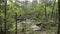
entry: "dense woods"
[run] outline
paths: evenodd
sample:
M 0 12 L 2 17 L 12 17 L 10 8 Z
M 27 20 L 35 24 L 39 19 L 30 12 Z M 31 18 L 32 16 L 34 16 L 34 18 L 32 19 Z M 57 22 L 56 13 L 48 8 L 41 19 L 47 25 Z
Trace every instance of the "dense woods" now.
M 44 33 L 49 34 L 57 34 L 58 18 L 59 18 L 58 15 L 59 15 L 58 12 L 58 4 L 57 0 L 30 0 L 32 1 L 26 0 L 7 0 L 7 2 L 6 4 L 6 0 L 0 0 L 0 33 L 2 34 L 6 33 L 7 34 L 14 34 L 18 33 L 16 34 L 46 34 Z M 17 18 L 17 19 L 16 20 L 16 18 Z M 5 33 L 5 31 L 6 31 L 6 32 Z M 16 33 L 15 33 L 15 32 L 16 32 Z

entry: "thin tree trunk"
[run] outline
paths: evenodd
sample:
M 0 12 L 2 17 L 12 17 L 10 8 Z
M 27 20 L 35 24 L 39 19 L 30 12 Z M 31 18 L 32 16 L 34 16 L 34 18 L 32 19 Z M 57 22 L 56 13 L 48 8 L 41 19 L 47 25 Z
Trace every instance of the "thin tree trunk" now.
M 58 29 L 57 34 L 60 34 L 60 1 L 58 1 L 59 11 L 59 18 Z
M 16 29 L 16 34 L 17 34 L 17 13 L 14 14 L 16 14 L 15 18 L 16 16 L 15 21 L 16 19 L 16 26 L 15 31 Z
M 5 6 L 4 11 L 5 19 L 4 17 L 4 22 L 5 28 L 4 26 L 5 32 L 4 34 L 7 34 L 6 29 L 6 24 L 7 26 L 6 21 L 6 17 L 7 5 L 7 0 L 4 0 Z

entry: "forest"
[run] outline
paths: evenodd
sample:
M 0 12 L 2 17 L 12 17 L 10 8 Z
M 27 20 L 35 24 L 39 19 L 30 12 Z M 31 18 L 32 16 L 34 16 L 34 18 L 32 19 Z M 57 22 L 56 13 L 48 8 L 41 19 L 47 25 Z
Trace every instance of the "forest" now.
M 0 0 L 0 34 L 57 34 L 58 22 L 59 15 L 58 17 L 59 14 L 58 13 L 58 1 L 56 0 Z

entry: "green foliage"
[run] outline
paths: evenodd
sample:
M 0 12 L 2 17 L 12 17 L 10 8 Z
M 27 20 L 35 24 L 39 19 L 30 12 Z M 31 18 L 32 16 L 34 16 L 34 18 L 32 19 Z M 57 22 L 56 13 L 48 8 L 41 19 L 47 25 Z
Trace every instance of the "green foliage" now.
M 51 31 L 55 29 L 53 27 L 57 27 L 53 25 L 56 24 L 56 19 L 58 19 L 56 18 L 56 15 L 58 15 L 58 3 L 56 2 L 56 4 L 55 3 L 54 10 L 53 10 L 53 16 L 51 17 L 52 9 L 53 9 L 52 7 L 53 7 L 53 6 L 52 6 L 53 4 L 49 4 L 48 2 L 46 7 L 47 17 L 45 16 L 45 6 L 46 4 L 42 2 L 38 4 L 36 1 L 32 3 L 29 3 L 27 1 L 25 1 L 24 5 L 21 6 L 17 6 L 14 4 L 15 0 L 9 0 L 10 1 L 9 4 L 7 5 L 7 11 L 6 11 L 7 15 L 6 15 L 6 19 L 8 20 L 6 21 L 7 22 L 7 27 L 9 32 L 15 32 L 14 28 L 15 29 L 15 23 L 17 22 L 15 21 L 15 13 L 17 13 L 18 14 L 18 17 L 21 15 L 22 17 L 29 17 L 33 19 L 34 17 L 35 21 L 31 23 L 31 25 L 29 27 L 27 26 L 26 27 L 28 27 L 29 30 L 29 27 L 33 26 L 34 25 L 38 23 L 44 23 L 41 25 L 44 26 L 45 24 L 47 24 L 47 27 L 46 28 L 47 30 L 52 33 Z M 4 3 L 3 0 L 0 1 L 3 4 L 0 9 L 1 12 L 0 12 L 1 14 L 0 15 L 2 21 L 1 23 L 2 23 L 2 26 L 4 30 L 4 25 L 3 24 L 4 24 L 4 18 L 5 18 L 5 15 L 4 15 Z M 20 29 L 22 29 L 24 27 L 22 26 L 23 24 L 21 24 L 21 22 L 19 22 L 20 24 L 18 29 L 20 31 Z M 39 32 L 37 33 L 37 31 L 34 31 L 34 34 L 39 34 Z M 50 27 L 51 26 L 52 28 L 49 29 L 48 27 Z M 26 31 L 27 34 L 29 34 L 29 32 Z M 47 23 L 49 23 L 48 25 Z M 51 31 L 49 31 L 51 29 Z M 35 2 L 36 2 L 36 3 Z M 35 3 L 35 4 L 34 4 Z M 53 19 L 52 19 L 53 18 Z M 0 25 L 1 26 L 1 25 Z M 51 25 L 52 25 L 52 26 Z M 47 29 L 48 28 L 48 29 Z M 53 28 L 53 29 L 52 28 Z M 27 30 L 27 29 L 26 29 Z M 54 33 L 53 34 L 54 34 Z

